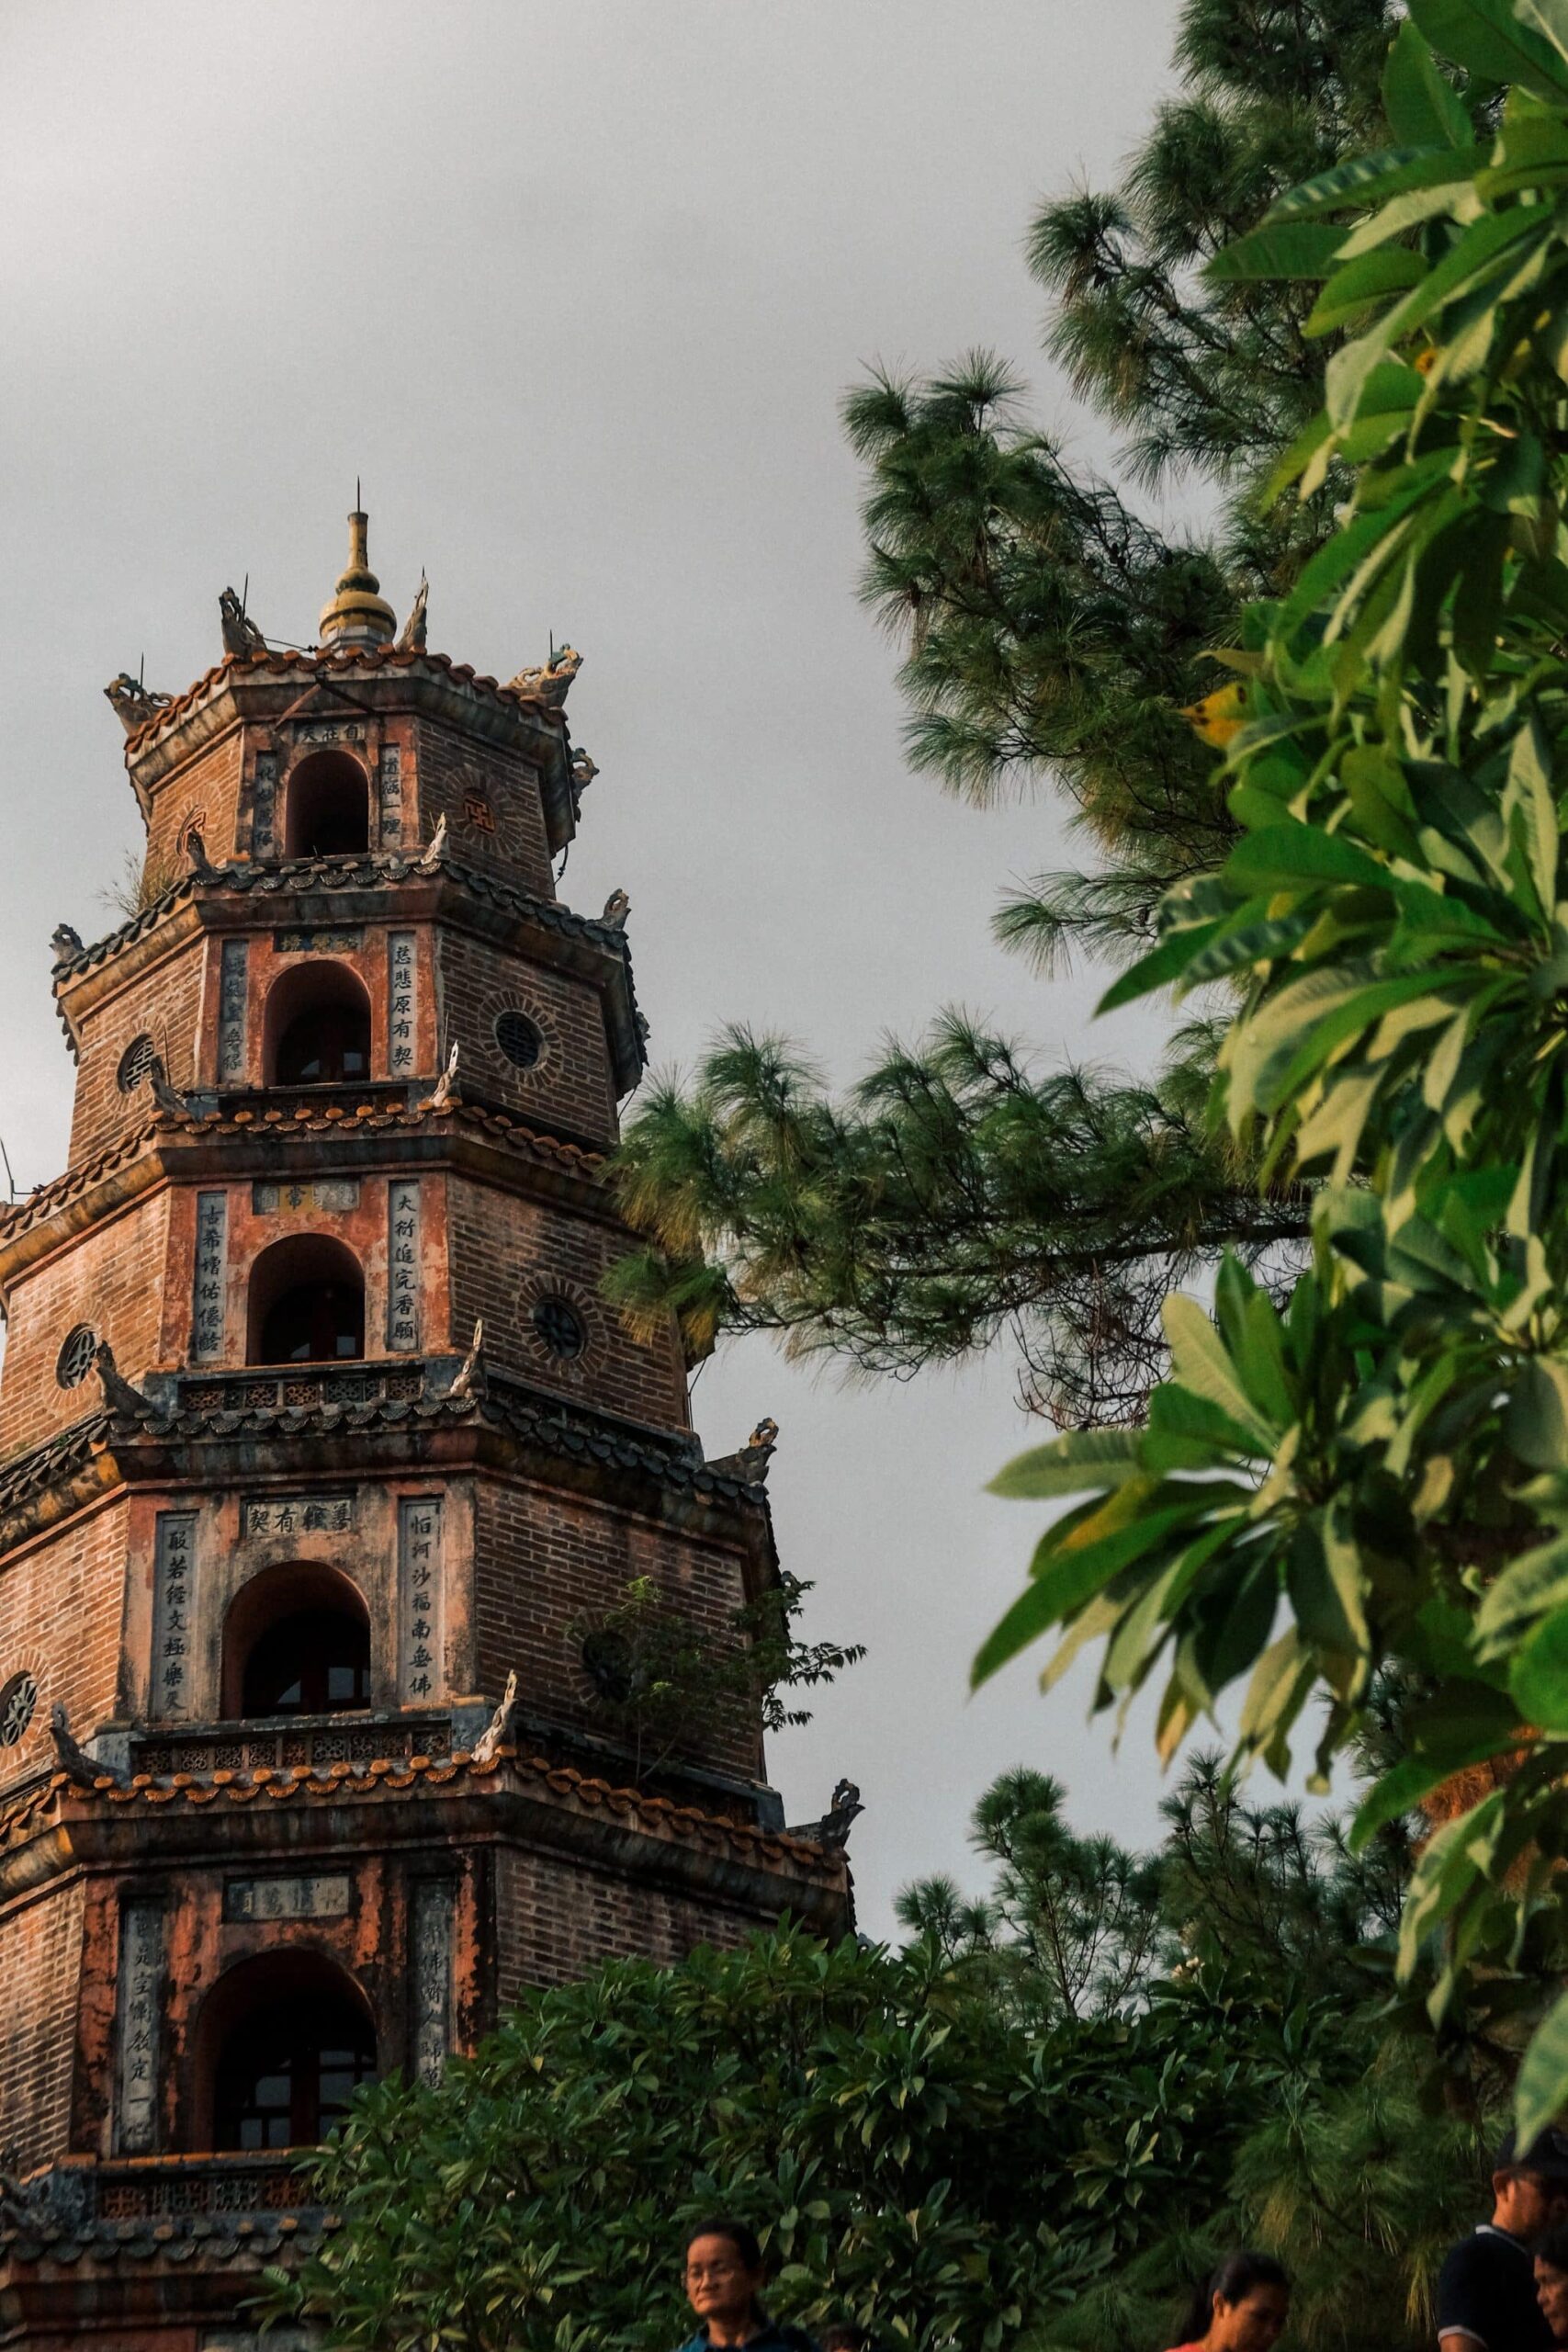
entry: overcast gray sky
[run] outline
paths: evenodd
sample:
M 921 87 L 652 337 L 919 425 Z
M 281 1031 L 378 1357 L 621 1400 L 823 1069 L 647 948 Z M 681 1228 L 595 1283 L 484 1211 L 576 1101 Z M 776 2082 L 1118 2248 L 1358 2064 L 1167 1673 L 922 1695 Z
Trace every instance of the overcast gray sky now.
M 856 603 L 858 478 L 836 422 L 839 396 L 875 358 L 934 369 L 976 343 L 1013 355 L 1038 387 L 1038 414 L 1088 461 L 1107 454 L 1039 355 L 1041 305 L 1021 250 L 1037 200 L 1081 175 L 1107 182 L 1170 82 L 1168 0 L 635 0 L 235 6 L 10 0 L 0 16 L 0 245 L 6 555 L 0 569 L 1 1133 L 24 1186 L 62 1165 L 72 1074 L 50 1001 L 48 933 L 63 918 L 92 937 L 111 925 L 96 896 L 139 833 L 104 682 L 124 666 L 178 692 L 218 656 L 217 592 L 249 573 L 251 611 L 270 634 L 307 641 L 344 556 L 344 514 L 363 477 L 374 563 L 400 612 L 428 569 L 433 645 L 503 677 L 565 637 L 586 653 L 570 718 L 601 767 L 561 890 L 590 911 L 621 885 L 657 1063 L 690 1062 L 719 1023 L 739 1018 L 807 1042 L 837 1080 L 953 1000 L 1060 1057 L 1146 1055 L 1135 1026 L 1086 1036 L 1094 976 L 1042 986 L 991 943 L 987 919 L 1007 881 L 1062 859 L 1048 802 L 976 815 L 904 770 L 892 651 Z M 968 1702 L 966 1661 L 1021 1577 L 1035 1515 L 982 1497 L 984 1480 L 1032 1434 L 1015 1410 L 1009 1363 L 866 1391 L 788 1367 L 759 1339 L 706 1368 L 695 1401 L 710 1452 L 729 1451 L 765 1411 L 783 1425 L 772 1487 L 784 1556 L 816 1585 L 813 1630 L 867 1642 L 870 1657 L 773 1757 L 793 1818 L 818 1812 L 840 1770 L 860 1781 L 867 1809 L 852 1843 L 864 1925 L 883 1930 L 898 1884 L 937 1868 L 969 1877 L 968 1810 L 996 1771 L 1026 1760 L 1064 1777 L 1079 1823 L 1147 1836 L 1159 1790 L 1144 1730 L 1113 1762 L 1104 1727 L 1085 1728 L 1081 1684 L 1042 1702 L 1025 1667 Z

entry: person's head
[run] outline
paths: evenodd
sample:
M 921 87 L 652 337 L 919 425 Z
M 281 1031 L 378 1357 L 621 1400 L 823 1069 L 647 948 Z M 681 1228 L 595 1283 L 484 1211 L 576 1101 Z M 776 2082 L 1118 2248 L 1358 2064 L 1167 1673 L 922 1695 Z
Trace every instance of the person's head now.
M 870 2343 L 868 2332 L 852 2322 L 841 2322 L 829 2324 L 820 2331 L 818 2337 L 819 2352 L 866 2352 Z
M 1557 2222 L 1568 2220 L 1568 2133 L 1551 2127 L 1520 2151 L 1511 2132 L 1501 2144 L 1492 2177 L 1495 2201 L 1494 2224 L 1529 2242 Z
M 745 2321 L 755 2310 L 763 2284 L 763 2261 L 757 2237 L 746 2225 L 725 2217 L 702 2222 L 687 2233 L 683 2278 L 689 2301 L 700 2322 L 719 2324 L 724 2331 Z
M 1539 2237 L 1534 2247 L 1534 2271 L 1537 2300 L 1555 2342 L 1568 2346 L 1568 2222 L 1559 2221 Z
M 1281 2264 L 1270 2256 L 1249 2250 L 1239 2250 L 1228 2256 L 1195 2290 L 1183 2334 L 1182 2343 L 1204 2343 L 1208 2352 L 1270 2352 L 1284 2326 L 1288 2312 L 1290 2280 Z

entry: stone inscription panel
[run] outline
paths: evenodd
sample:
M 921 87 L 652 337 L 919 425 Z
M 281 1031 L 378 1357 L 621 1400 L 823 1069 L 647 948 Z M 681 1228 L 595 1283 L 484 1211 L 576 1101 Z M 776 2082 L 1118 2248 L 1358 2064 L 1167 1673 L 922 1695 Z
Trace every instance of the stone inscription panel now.
M 355 1523 L 355 1498 L 351 1495 L 337 1494 L 319 1496 L 247 1497 L 242 1505 L 241 1539 L 288 1537 L 299 1532 L 337 1532 L 350 1531 Z
M 248 944 L 244 939 L 230 939 L 223 942 L 220 954 L 219 1023 L 219 1080 L 220 1084 L 243 1084 L 245 1069 Z
M 257 754 L 254 781 L 252 835 L 253 856 L 269 859 L 276 854 L 276 824 L 277 759 L 276 752 L 264 752 Z
M 452 1954 L 455 1890 L 448 1881 L 428 1881 L 414 1889 L 412 1971 L 414 2018 L 413 2074 L 416 2079 L 432 2085 L 439 2079 L 450 2049 L 452 1995 Z
M 363 929 L 357 925 L 305 929 L 278 929 L 273 934 L 275 951 L 279 954 L 313 953 L 353 953 L 361 949 L 364 943 Z
M 378 776 L 378 808 L 380 840 L 383 846 L 397 846 L 401 841 L 402 792 L 400 748 L 396 745 L 386 745 L 381 749 Z
M 397 1180 L 389 1184 L 388 1298 L 387 1341 L 391 1352 L 411 1352 L 418 1350 L 420 1338 L 419 1286 L 420 1187 L 415 1180 Z
M 399 1505 L 399 1676 L 400 1697 L 410 1703 L 427 1703 L 441 1693 L 444 1673 L 445 1618 L 442 1544 L 443 1502 L 440 1498 L 403 1498 Z
M 389 934 L 389 976 L 388 1067 L 393 1079 L 412 1077 L 415 1067 L 416 979 L 415 936 L 412 932 L 393 932 Z
M 156 2144 L 164 1965 L 164 1918 L 159 1905 L 135 1900 L 122 1908 L 119 1963 L 117 1985 L 118 2020 L 116 2143 L 120 2153 L 151 2153 Z
M 197 1515 L 193 1512 L 161 1512 L 157 1515 L 153 1568 L 152 1652 L 150 1683 L 151 1713 L 158 1718 L 181 1718 L 190 1713 L 190 1693 Z
M 223 1917 L 229 1922 L 331 1918 L 345 1916 L 350 1906 L 350 1879 L 347 1873 L 333 1872 L 294 1877 L 273 1877 L 227 1882 L 223 1894 Z
M 197 1193 L 193 1293 L 192 1356 L 197 1363 L 212 1362 L 223 1352 L 226 1271 L 227 1195 L 221 1191 Z
M 357 1208 L 360 1193 L 359 1180 L 349 1178 L 332 1178 L 286 1184 L 269 1182 L 254 1182 L 252 1188 L 252 1211 L 258 1215 L 306 1214 L 314 1212 L 344 1213 Z

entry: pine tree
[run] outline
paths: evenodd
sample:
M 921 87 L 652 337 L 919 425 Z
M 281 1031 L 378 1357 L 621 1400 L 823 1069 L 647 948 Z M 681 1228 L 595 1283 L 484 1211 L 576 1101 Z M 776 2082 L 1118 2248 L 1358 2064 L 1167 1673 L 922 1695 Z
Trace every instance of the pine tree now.
M 1302 337 L 1311 291 L 1275 282 L 1207 285 L 1199 271 L 1286 189 L 1380 135 L 1378 79 L 1393 20 L 1387 0 L 1187 0 L 1176 51 L 1183 94 L 1164 107 L 1115 195 L 1078 192 L 1044 209 L 1030 239 L 1031 268 L 1055 303 L 1049 344 L 1078 395 L 1124 435 L 1117 481 L 1084 479 L 1021 416 L 1022 386 L 994 356 L 975 354 L 949 376 L 915 383 L 880 375 L 846 401 L 848 435 L 868 469 L 866 598 L 903 644 L 910 763 L 975 801 L 1042 785 L 1066 797 L 1094 858 L 1082 871 L 1044 875 L 998 910 L 998 933 L 1048 972 L 1076 953 L 1127 961 L 1146 950 L 1162 892 L 1223 858 L 1233 832 L 1214 751 L 1238 725 L 1247 682 L 1215 668 L 1209 649 L 1235 644 L 1239 608 L 1286 583 L 1331 527 L 1336 480 L 1291 513 L 1258 511 L 1256 486 L 1317 405 L 1324 348 Z M 1088 1069 L 1038 1073 L 1020 1047 L 947 1013 L 916 1048 L 895 1051 L 836 1103 L 804 1055 L 737 1028 L 722 1037 L 689 1088 L 660 1086 L 628 1131 L 619 1164 L 622 1198 L 649 1247 L 620 1267 L 613 1287 L 630 1316 L 674 1307 L 694 1356 L 725 1329 L 772 1329 L 796 1352 L 829 1351 L 869 1371 L 904 1372 L 1014 1338 L 1025 1403 L 1065 1424 L 1133 1419 L 1164 1365 L 1160 1303 L 1225 1244 L 1265 1269 L 1305 1232 L 1306 1193 L 1289 1182 L 1261 1189 L 1246 1152 L 1213 1140 L 1204 1125 L 1214 1025 L 1187 1025 L 1150 1084 Z M 1192 540 L 1162 535 L 1136 502 L 1187 478 L 1208 490 L 1209 528 Z

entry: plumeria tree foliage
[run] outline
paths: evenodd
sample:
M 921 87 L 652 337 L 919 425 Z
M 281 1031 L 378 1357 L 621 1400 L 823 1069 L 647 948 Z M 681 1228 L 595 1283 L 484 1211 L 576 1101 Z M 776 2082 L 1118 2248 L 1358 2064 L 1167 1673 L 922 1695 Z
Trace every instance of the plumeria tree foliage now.
M 1316 1179 L 1311 1266 L 1281 1312 L 1233 1258 L 1219 1271 L 1213 1312 L 1183 1296 L 1166 1307 L 1173 1365 L 1141 1429 L 1074 1433 L 1015 1461 L 998 1488 L 1029 1498 L 1078 1498 L 1043 1533 L 1024 1590 L 976 1661 L 980 1679 L 1052 1627 L 1063 1634 L 1045 1681 L 1088 1644 L 1102 1643 L 1097 1703 L 1112 1708 L 1161 1675 L 1157 1740 L 1167 1755 L 1231 1686 L 1242 1685 L 1239 1750 L 1280 1769 L 1310 1721 L 1320 1777 L 1365 1728 L 1379 1669 L 1397 1668 L 1410 1693 L 1399 1753 L 1362 1804 L 1358 1837 L 1425 1801 L 1438 1819 L 1406 1899 L 1400 1961 L 1446 2031 L 1466 2019 L 1521 2043 L 1562 1958 L 1561 1887 L 1568 1829 L 1568 892 L 1562 844 L 1568 758 L 1568 17 L 1562 0 L 1415 0 L 1388 56 L 1383 101 L 1396 143 L 1307 180 L 1210 266 L 1223 282 L 1318 282 L 1305 333 L 1333 340 L 1320 409 L 1275 472 L 1271 495 L 1312 499 L 1335 466 L 1349 475 L 1338 528 L 1281 599 L 1254 605 L 1226 658 L 1236 687 L 1224 775 L 1239 838 L 1221 865 L 1166 894 L 1156 947 L 1108 995 L 1111 1004 L 1159 987 L 1239 991 L 1218 1056 L 1215 1125 L 1258 1151 L 1265 1178 Z M 1568 2101 L 1568 1996 L 1539 2022 L 1518 2075 L 1518 2120 L 1530 2131 Z

